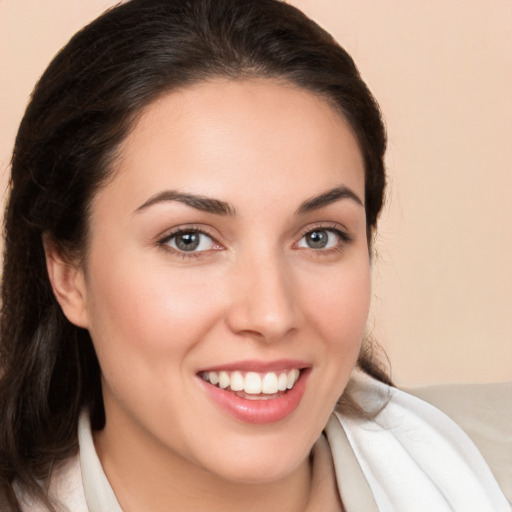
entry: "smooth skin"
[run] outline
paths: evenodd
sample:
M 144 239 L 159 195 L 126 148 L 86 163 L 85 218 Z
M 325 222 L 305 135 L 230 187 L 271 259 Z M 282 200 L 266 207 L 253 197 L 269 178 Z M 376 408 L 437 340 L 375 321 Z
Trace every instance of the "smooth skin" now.
M 324 99 L 284 82 L 261 79 L 234 81 L 216 79 L 167 94 L 147 107 L 120 149 L 113 179 L 92 199 L 90 239 L 83 266 L 66 261 L 47 243 L 47 262 L 55 294 L 70 321 L 89 330 L 101 364 L 107 427 L 94 435 L 97 452 L 123 510 L 297 511 L 318 508 L 318 497 L 312 499 L 310 454 L 355 366 L 365 328 L 370 300 L 370 265 L 364 205 L 364 165 L 356 139 L 341 115 Z M 309 369 L 305 392 L 297 408 L 283 420 L 255 425 L 234 417 L 209 398 L 198 375 L 203 369 L 249 360 L 264 362 L 290 358 L 304 362 Z M 341 506 L 334 486 L 320 502 Z M 331 464 L 322 469 L 333 474 Z

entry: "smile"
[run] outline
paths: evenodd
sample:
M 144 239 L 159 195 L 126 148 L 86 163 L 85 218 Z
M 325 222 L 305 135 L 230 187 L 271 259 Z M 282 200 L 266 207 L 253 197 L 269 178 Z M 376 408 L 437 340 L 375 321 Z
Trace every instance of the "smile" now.
M 262 424 L 272 423 L 283 420 L 289 416 L 298 408 L 306 389 L 306 385 L 312 369 L 307 363 L 280 360 L 273 363 L 259 363 L 255 362 L 238 364 L 234 363 L 222 368 L 205 369 L 197 373 L 198 381 L 200 385 L 214 405 L 220 406 L 220 410 L 245 423 Z
M 203 380 L 221 389 L 229 390 L 246 399 L 269 399 L 278 397 L 284 392 L 293 388 L 300 375 L 300 370 L 296 368 L 274 372 L 259 373 L 257 372 L 227 371 L 216 371 L 202 372 L 200 375 Z

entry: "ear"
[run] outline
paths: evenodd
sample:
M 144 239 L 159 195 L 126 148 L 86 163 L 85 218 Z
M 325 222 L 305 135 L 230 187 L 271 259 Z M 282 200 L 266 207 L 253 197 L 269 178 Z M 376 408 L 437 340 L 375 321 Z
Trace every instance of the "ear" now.
M 46 261 L 47 270 L 54 295 L 67 319 L 76 326 L 84 328 L 88 328 L 88 318 L 86 304 L 86 294 L 85 281 L 83 271 L 78 263 L 69 261 L 69 259 L 62 255 L 55 243 L 45 236 L 43 239 Z

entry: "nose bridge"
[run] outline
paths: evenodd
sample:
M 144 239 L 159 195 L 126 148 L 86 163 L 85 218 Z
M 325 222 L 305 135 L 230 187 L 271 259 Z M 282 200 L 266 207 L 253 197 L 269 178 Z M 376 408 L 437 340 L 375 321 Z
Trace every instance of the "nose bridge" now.
M 292 269 L 288 266 L 285 257 L 269 247 L 242 258 L 237 263 L 234 285 L 237 291 L 228 316 L 231 329 L 237 332 L 251 332 L 270 341 L 280 338 L 298 326 L 298 311 L 294 289 L 294 281 Z

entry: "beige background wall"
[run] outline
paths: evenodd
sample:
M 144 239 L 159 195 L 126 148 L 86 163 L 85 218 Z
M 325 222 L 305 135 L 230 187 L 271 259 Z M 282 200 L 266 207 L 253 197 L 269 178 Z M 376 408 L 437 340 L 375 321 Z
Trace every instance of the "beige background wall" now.
M 375 270 L 375 296 L 371 322 L 374 334 L 381 342 L 391 359 L 395 381 L 406 385 L 458 381 L 488 382 L 512 379 L 512 86 L 512 1 L 506 0 L 295 0 L 291 1 L 331 31 L 356 60 L 364 77 L 381 103 L 389 131 L 389 202 L 382 219 Z M 32 87 L 51 57 L 77 29 L 116 2 L 107 0 L 0 0 L 0 169 L 6 174 L 15 132 Z

